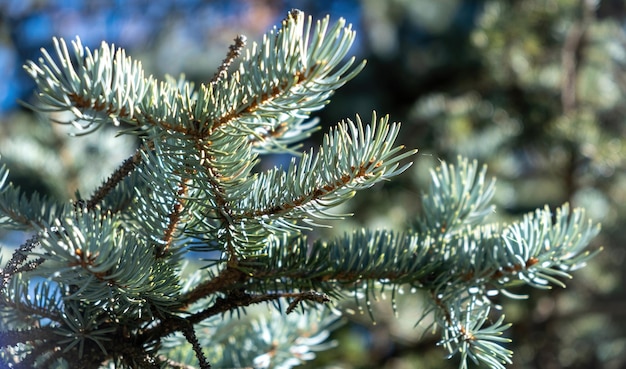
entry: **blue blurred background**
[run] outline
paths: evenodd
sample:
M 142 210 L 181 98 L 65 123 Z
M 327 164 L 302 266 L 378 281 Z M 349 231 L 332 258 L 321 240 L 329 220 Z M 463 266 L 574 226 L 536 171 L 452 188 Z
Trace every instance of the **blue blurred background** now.
M 228 43 L 240 32 L 254 39 L 281 20 L 288 9 L 295 7 L 304 7 L 316 16 L 327 13 L 345 17 L 358 28 L 360 17 L 358 1 L 333 1 L 325 2 L 303 1 L 211 1 L 189 0 L 165 1 L 108 1 L 52 0 L 48 1 L 6 0 L 0 5 L 0 10 L 3 33 L 0 45 L 0 110 L 3 114 L 16 108 L 16 99 L 27 100 L 32 92 L 33 84 L 20 68 L 25 60 L 38 58 L 42 47 L 50 49 L 52 36 L 72 39 L 78 35 L 86 46 L 96 49 L 103 40 L 125 48 L 132 56 L 141 53 L 155 53 L 150 67 L 157 73 L 178 73 L 182 72 L 204 74 L 199 66 L 187 65 L 195 56 L 214 62 L 224 55 L 223 43 Z M 199 64 L 204 65 L 208 61 L 203 59 Z
M 104 40 L 122 47 L 137 58 L 147 54 L 150 59 L 142 58 L 149 70 L 157 75 L 168 73 L 176 75 L 183 72 L 192 77 L 201 78 L 214 72 L 210 66 L 218 64 L 225 53 L 224 45 L 228 45 L 237 34 L 244 34 L 253 41 L 283 18 L 289 9 L 298 8 L 317 18 L 330 14 L 335 19 L 343 16 L 359 33 L 353 52 L 360 57 L 373 52 L 390 59 L 400 51 L 401 44 L 407 42 L 417 45 L 425 45 L 444 33 L 454 30 L 456 37 L 465 37 L 471 29 L 482 2 L 478 0 L 446 1 L 433 5 L 426 1 L 418 1 L 427 12 L 420 17 L 413 17 L 409 14 L 394 16 L 402 21 L 398 24 L 387 24 L 395 19 L 384 19 L 384 7 L 375 3 L 356 0 L 315 1 L 307 0 L 257 1 L 253 0 L 221 1 L 179 0 L 172 1 L 120 0 L 116 1 L 44 0 L 3 0 L 0 4 L 1 37 L 0 42 L 0 114 L 17 108 L 16 99 L 28 100 L 34 86 L 21 67 L 25 60 L 36 60 L 40 55 L 40 48 L 51 48 L 53 36 L 71 39 L 79 35 L 84 45 L 95 48 Z

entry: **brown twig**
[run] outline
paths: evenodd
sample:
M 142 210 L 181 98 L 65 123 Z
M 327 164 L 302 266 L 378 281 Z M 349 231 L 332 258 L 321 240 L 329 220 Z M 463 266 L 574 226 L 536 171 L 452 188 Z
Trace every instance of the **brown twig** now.
M 186 195 L 188 188 L 184 179 L 180 184 L 177 193 L 177 200 L 168 216 L 168 223 L 163 238 L 164 244 L 157 249 L 156 256 L 157 258 L 161 258 L 166 255 L 174 239 L 174 234 L 180 222 L 182 213 L 183 213 L 185 206 L 185 202 L 184 196 Z
M 24 264 L 15 271 L 18 273 L 24 272 L 31 271 L 35 269 L 45 261 L 45 259 L 41 257 Z
M 246 37 L 243 35 L 239 35 L 234 39 L 235 43 L 231 45 L 225 59 L 222 62 L 212 79 L 210 83 L 215 83 L 222 79 L 226 78 L 229 68 L 232 63 L 236 58 L 240 56 L 241 51 L 246 44 Z
M 122 180 L 135 170 L 139 164 L 143 161 L 142 152 L 143 148 L 140 147 L 132 156 L 125 160 L 122 164 L 94 193 L 91 198 L 85 204 L 87 210 L 93 210 Z M 152 149 L 153 143 L 149 142 L 147 146 L 148 149 Z
M 201 163 L 204 167 L 209 175 L 207 181 L 213 189 L 214 200 L 219 210 L 218 215 L 221 221 L 221 227 L 226 230 L 224 243 L 228 257 L 228 265 L 231 267 L 235 267 L 238 263 L 237 253 L 233 243 L 233 237 L 229 231 L 233 222 L 232 210 L 228 203 L 226 192 L 224 187 L 222 175 L 216 166 L 212 164 L 214 157 L 210 154 L 204 154 L 210 150 L 200 145 L 196 146 L 202 157 L 207 157 L 209 160 L 202 160 Z
M 138 337 L 137 342 L 142 342 L 147 343 L 157 341 L 164 337 L 177 331 L 183 332 L 189 325 L 193 325 L 201 322 L 208 318 L 244 307 L 262 303 L 274 301 L 283 298 L 293 298 L 286 312 L 289 313 L 293 311 L 298 303 L 306 300 L 318 303 L 325 303 L 331 300 L 326 294 L 313 291 L 297 292 L 285 292 L 256 295 L 251 295 L 242 290 L 235 290 L 228 293 L 225 298 L 217 298 L 214 304 L 208 308 L 184 318 L 174 316 L 164 319 L 159 324 L 144 332 Z
M 231 289 L 236 288 L 246 281 L 248 277 L 245 273 L 240 270 L 235 268 L 228 267 L 221 271 L 219 275 L 199 285 L 191 291 L 180 297 L 180 300 L 183 305 L 189 305 L 201 299 L 209 296 L 217 292 L 227 293 Z
M 192 315 L 186 320 L 193 324 L 198 323 L 210 317 L 240 308 L 266 302 L 274 301 L 283 298 L 293 298 L 297 299 L 296 304 L 304 300 L 308 300 L 322 303 L 330 301 L 327 295 L 311 291 L 299 293 L 290 292 L 256 295 L 251 295 L 244 292 L 230 294 L 226 299 L 218 299 L 214 305 L 198 313 Z M 290 313 L 295 307 L 292 302 L 288 309 Z
M 291 302 L 286 310 L 286 314 L 289 314 L 294 311 L 298 304 L 305 300 L 312 301 L 318 303 L 323 303 L 330 302 L 330 299 L 328 295 L 314 291 L 306 291 L 308 292 L 295 293 L 290 296 L 284 296 L 287 297 L 294 297 L 294 300 Z
M 187 327 L 181 331 L 187 340 L 192 346 L 200 365 L 200 369 L 210 369 L 211 366 L 202 350 L 202 347 L 199 342 L 192 324 Z

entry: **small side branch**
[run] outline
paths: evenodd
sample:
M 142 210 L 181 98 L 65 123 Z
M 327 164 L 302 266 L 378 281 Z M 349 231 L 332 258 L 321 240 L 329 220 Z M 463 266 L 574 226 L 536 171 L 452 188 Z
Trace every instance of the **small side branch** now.
M 291 294 L 296 296 L 285 296 L 288 297 L 295 297 L 293 301 L 289 305 L 286 311 L 286 314 L 289 314 L 294 311 L 298 304 L 306 300 L 311 301 L 322 304 L 323 303 L 330 302 L 330 299 L 328 295 L 314 291 L 308 291 L 306 292 Z
M 14 301 L 9 301 L 4 304 L 3 303 L 4 307 L 20 311 L 24 315 L 28 315 L 32 317 L 37 317 L 50 320 L 58 323 L 62 323 L 63 319 L 60 315 L 58 311 L 42 307 L 38 307 L 29 305 L 19 304 Z
M 187 320 L 193 324 L 213 316 L 243 307 L 250 306 L 256 304 L 273 301 L 283 298 L 296 298 L 288 307 L 287 313 L 292 312 L 298 303 L 305 300 L 313 301 L 323 303 L 330 301 L 330 299 L 327 295 L 311 291 L 300 293 L 275 293 L 259 295 L 250 295 L 244 292 L 230 294 L 226 299 L 218 299 L 216 303 L 211 307 L 200 312 L 192 315 Z
M 196 335 L 193 325 L 189 325 L 186 329 L 183 329 L 182 333 L 190 344 L 191 344 L 194 351 L 198 360 L 201 369 L 210 369 L 211 366 L 204 354 L 201 346 Z
M 137 342 L 154 342 L 174 332 L 179 331 L 187 335 L 186 331 L 189 327 L 201 322 L 213 316 L 236 310 L 240 308 L 262 303 L 274 301 L 283 298 L 293 298 L 294 300 L 290 303 L 286 313 L 290 313 L 303 301 L 312 301 L 318 303 L 325 303 L 330 301 L 330 298 L 325 294 L 313 291 L 296 292 L 273 293 L 258 295 L 251 295 L 242 290 L 231 291 L 225 298 L 218 298 L 212 306 L 206 309 L 185 318 L 181 318 L 174 316 L 163 320 L 162 323 L 146 331 L 138 337 Z
M 225 58 L 222 62 L 217 71 L 213 77 L 210 83 L 215 83 L 220 80 L 226 78 L 230 66 L 235 59 L 241 55 L 241 51 L 246 44 L 246 37 L 243 35 L 239 35 L 233 40 L 236 42 L 229 47 L 229 51 Z
M 137 167 L 143 160 L 141 151 L 144 149 L 140 147 L 131 157 L 125 160 L 122 164 L 94 193 L 90 199 L 86 202 L 85 206 L 87 210 L 93 210 L 120 182 L 137 168 Z M 148 149 L 152 149 L 153 144 L 150 141 L 147 146 Z
M 168 224 L 163 238 L 164 244 L 157 249 L 156 256 L 157 258 L 161 258 L 167 254 L 170 247 L 174 239 L 174 234 L 178 225 L 179 225 L 181 217 L 185 207 L 185 201 L 184 197 L 186 194 L 188 189 L 187 185 L 184 181 L 180 183 L 177 193 L 177 198 L 178 200 L 168 215 Z
M 0 294 L 1 292 L 12 277 L 21 270 L 28 267 L 29 264 L 23 265 L 27 258 L 28 253 L 35 247 L 39 245 L 39 237 L 35 235 L 29 239 L 23 244 L 13 253 L 12 258 L 8 261 L 6 265 L 3 269 L 1 273 L 2 277 L 0 281 Z M 35 267 L 40 264 L 35 261 L 36 265 L 31 268 L 27 270 L 31 270 Z
M 234 288 L 243 283 L 247 279 L 247 275 L 238 269 L 232 268 L 225 268 L 218 276 L 207 281 L 201 284 L 181 297 L 180 300 L 183 305 L 189 305 L 201 299 L 209 296 L 217 292 L 227 293 L 230 289 Z
M 45 261 L 45 259 L 41 257 L 40 257 L 23 265 L 16 270 L 18 273 L 31 271 L 35 269 L 41 264 Z

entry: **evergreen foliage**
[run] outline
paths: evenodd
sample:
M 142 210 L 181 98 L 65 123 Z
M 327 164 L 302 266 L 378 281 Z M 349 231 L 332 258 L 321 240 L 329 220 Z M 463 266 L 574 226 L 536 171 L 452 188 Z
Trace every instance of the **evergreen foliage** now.
M 6 229 L 17 229 L 33 234 L 3 265 L 0 295 L 0 358 L 10 367 L 111 367 L 290 368 L 312 358 L 314 351 L 329 347 L 325 341 L 345 298 L 353 299 L 364 311 L 380 293 L 390 290 L 393 298 L 402 291 L 422 291 L 430 302 L 411 324 L 429 314 L 441 335 L 440 344 L 466 368 L 470 363 L 497 369 L 512 361 L 505 334 L 508 324 L 498 304 L 499 295 L 521 298 L 513 289 L 521 284 L 543 289 L 558 286 L 594 254 L 586 248 L 599 229 L 579 208 L 539 209 L 507 224 L 491 222 L 495 182 L 487 178 L 486 168 L 463 157 L 432 169 L 430 186 L 421 198 L 422 214 L 402 231 L 359 229 L 332 240 L 318 239 L 309 230 L 342 217 L 332 210 L 360 191 L 405 172 L 415 151 L 396 143 L 401 127 L 373 113 L 370 122 L 347 119 L 329 130 L 318 150 L 304 151 L 285 168 L 258 169 L 269 153 L 295 153 L 318 126 L 309 120 L 310 113 L 324 107 L 332 93 L 352 78 L 365 66 L 345 57 L 356 35 L 342 19 L 331 25 L 328 17 L 316 23 L 295 10 L 260 43 L 245 49 L 245 37 L 238 37 L 212 81 L 197 87 L 183 78 L 160 81 L 144 74 L 141 64 L 106 42 L 96 51 L 83 47 L 78 38 L 69 45 L 62 39 L 55 40 L 55 52 L 24 66 L 37 84 L 39 103 L 33 109 L 57 114 L 59 122 L 74 126 L 76 135 L 91 135 L 106 125 L 119 126 L 119 135 L 136 135 L 142 144 L 91 196 L 63 203 L 27 194 L 7 181 L 8 170 L 0 169 L 0 226 Z M 186 261 L 195 252 L 203 254 L 201 268 Z M 229 72 L 229 65 L 241 56 L 239 68 Z

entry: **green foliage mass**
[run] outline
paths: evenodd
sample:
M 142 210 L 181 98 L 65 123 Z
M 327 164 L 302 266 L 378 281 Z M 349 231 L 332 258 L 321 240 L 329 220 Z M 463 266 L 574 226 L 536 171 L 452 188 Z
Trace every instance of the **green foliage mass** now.
M 278 28 L 271 30 L 258 45 L 245 48 L 245 38 L 238 37 L 212 81 L 197 86 L 183 79 L 145 77 L 141 64 L 106 42 L 97 51 L 83 47 L 78 38 L 69 45 L 62 39 L 55 40 L 55 55 L 44 51 L 43 57 L 24 66 L 38 86 L 36 110 L 52 113 L 57 122 L 73 125 L 75 134 L 90 136 L 113 125 L 119 135 L 136 136 L 140 146 L 90 196 L 61 203 L 27 193 L 7 181 L 7 168 L 0 170 L 0 226 L 33 234 L 3 265 L 0 295 L 1 360 L 12 367 L 111 367 L 292 368 L 314 357 L 314 352 L 329 347 L 325 340 L 350 299 L 366 311 L 378 294 L 390 290 L 394 307 L 396 295 L 406 290 L 425 297 L 428 303 L 412 324 L 429 315 L 441 335 L 440 344 L 466 368 L 472 362 L 484 367 L 501 368 L 512 360 L 505 333 L 509 326 L 496 300 L 501 296 L 518 297 L 513 291 L 519 284 L 544 289 L 559 285 L 594 254 L 586 248 L 599 229 L 582 211 L 566 204 L 553 211 L 546 206 L 510 222 L 490 221 L 495 184 L 478 163 L 461 157 L 432 169 L 429 188 L 422 194 L 420 215 L 402 230 L 360 228 L 328 240 L 308 231 L 343 218 L 332 211 L 361 191 L 406 172 L 414 152 L 397 143 L 401 126 L 373 113 L 370 121 L 346 119 L 327 131 L 319 148 L 296 155 L 287 166 L 261 170 L 258 165 L 271 160 L 267 153 L 295 153 L 317 127 L 309 114 L 324 107 L 333 93 L 365 67 L 346 57 L 356 34 L 342 19 L 331 25 L 328 17 L 316 22 L 293 10 Z M 230 72 L 228 65 L 240 56 L 239 67 Z

